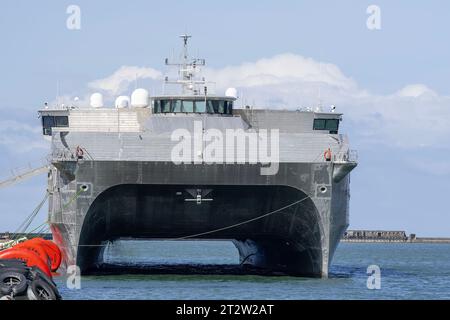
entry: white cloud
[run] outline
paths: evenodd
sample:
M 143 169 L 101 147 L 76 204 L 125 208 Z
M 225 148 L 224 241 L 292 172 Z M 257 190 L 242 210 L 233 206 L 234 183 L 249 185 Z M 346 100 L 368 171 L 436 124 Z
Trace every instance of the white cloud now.
M 33 126 L 13 120 L 6 120 L 4 121 L 0 121 L 0 145 L 2 149 L 4 148 L 13 153 L 24 153 L 34 151 L 40 152 L 44 150 L 48 151 L 50 146 L 48 141 L 45 140 L 42 136 L 42 128 L 38 126 Z
M 410 97 L 417 98 L 421 96 L 425 96 L 436 97 L 437 95 L 436 93 L 425 85 L 421 84 L 414 84 L 412 85 L 408 85 L 403 88 L 396 93 L 398 96 L 403 97 Z
M 162 74 L 161 72 L 152 68 L 148 68 L 132 66 L 123 66 L 120 68 L 111 75 L 105 78 L 92 81 L 88 85 L 91 89 L 98 90 L 102 90 L 112 95 L 116 95 L 120 94 L 128 89 L 129 85 L 137 79 L 159 79 Z
M 450 149 L 450 97 L 440 95 L 422 83 L 407 85 L 392 94 L 377 95 L 359 87 L 355 80 L 343 73 L 338 66 L 331 63 L 317 61 L 313 59 L 290 53 L 286 53 L 252 62 L 217 69 L 205 68 L 203 72 L 207 79 L 216 83 L 216 93 L 221 94 L 229 87 L 237 87 L 241 98 L 239 103 L 248 104 L 263 108 L 277 108 L 294 109 L 317 106 L 320 100 L 325 107 L 335 104 L 338 112 L 343 112 L 346 129 L 352 132 L 352 139 L 361 143 L 373 145 L 380 144 L 404 148 L 435 146 Z M 162 72 L 152 68 L 146 68 L 123 66 L 110 76 L 89 83 L 90 89 L 103 90 L 112 95 L 122 94 L 136 78 L 161 79 Z
M 294 109 L 317 106 L 320 100 L 324 106 L 337 105 L 337 112 L 344 112 L 344 121 L 350 124 L 346 127 L 352 131 L 352 137 L 361 143 L 382 144 L 404 148 L 435 146 L 450 148 L 450 97 L 440 95 L 423 84 L 414 84 L 405 86 L 393 94 L 379 95 L 372 94 L 367 90 L 358 87 L 357 83 L 350 77 L 345 75 L 337 66 L 330 63 L 323 63 L 294 54 L 283 54 L 266 59 L 262 59 L 252 63 L 245 63 L 220 69 L 209 69 L 205 70 L 208 79 L 217 83 L 217 92 L 221 93 L 228 87 L 237 87 L 244 104 L 248 104 L 260 107 Z
M 322 83 L 332 87 L 347 90 L 355 89 L 356 85 L 354 81 L 343 74 L 338 67 L 332 64 L 318 62 L 310 58 L 306 58 L 298 55 L 288 53 L 278 55 L 271 58 L 261 59 L 252 63 L 245 63 L 238 66 L 232 66 L 221 69 L 205 69 L 205 74 L 208 78 L 216 82 L 219 88 L 223 88 L 232 86 L 245 87 L 255 87 L 269 85 L 276 85 L 292 83 Z

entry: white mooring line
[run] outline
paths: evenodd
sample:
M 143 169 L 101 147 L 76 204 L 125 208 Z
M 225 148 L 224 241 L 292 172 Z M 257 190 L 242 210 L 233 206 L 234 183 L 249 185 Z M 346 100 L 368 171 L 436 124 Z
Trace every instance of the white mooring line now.
M 14 184 L 30 178 L 37 175 L 44 173 L 48 171 L 48 165 L 45 165 L 40 167 L 31 169 L 28 171 L 18 174 L 0 182 L 0 189 L 3 188 L 7 187 Z

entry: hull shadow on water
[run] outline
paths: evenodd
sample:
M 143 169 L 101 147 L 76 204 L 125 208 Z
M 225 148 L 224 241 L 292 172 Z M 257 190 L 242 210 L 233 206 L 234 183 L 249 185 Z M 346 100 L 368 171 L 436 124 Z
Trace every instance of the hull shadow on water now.
M 89 270 L 88 274 L 97 276 L 100 275 L 126 275 L 130 274 L 149 275 L 249 275 L 272 276 L 288 276 L 288 274 L 280 272 L 276 272 L 247 265 L 231 264 L 160 264 L 144 265 L 122 264 L 114 264 L 104 263 L 95 269 Z
M 259 268 L 250 265 L 228 264 L 149 264 L 139 265 L 131 264 L 103 263 L 98 268 L 89 270 L 88 274 L 94 276 L 99 276 L 106 275 L 110 276 L 125 275 L 226 275 L 258 276 L 275 277 L 291 277 L 294 275 L 276 271 Z M 330 269 L 329 278 L 349 278 L 361 276 L 365 276 L 365 270 L 343 266 L 337 266 Z M 304 278 L 301 276 L 294 276 L 300 278 Z

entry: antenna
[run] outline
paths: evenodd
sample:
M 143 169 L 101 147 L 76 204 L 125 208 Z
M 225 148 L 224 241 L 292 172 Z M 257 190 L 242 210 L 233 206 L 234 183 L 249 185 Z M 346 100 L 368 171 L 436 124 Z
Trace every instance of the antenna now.
M 318 92 L 318 104 L 317 111 L 320 112 L 321 112 L 322 106 L 321 92 L 322 74 L 322 64 L 323 63 L 319 62 L 319 75 Z
M 178 73 L 181 79 L 175 80 L 170 81 L 167 76 L 165 79 L 165 84 L 177 84 L 182 86 L 182 93 L 186 95 L 189 91 L 195 95 L 199 95 L 202 91 L 200 86 L 207 83 L 204 79 L 198 80 L 195 79 L 195 75 L 198 71 L 198 67 L 206 65 L 205 59 L 195 58 L 189 58 L 189 54 L 188 45 L 189 40 L 192 36 L 185 34 L 179 36 L 183 42 L 183 46 L 182 61 L 175 62 L 171 62 L 167 57 L 165 60 L 165 64 L 168 66 L 175 66 L 179 69 Z
M 179 36 L 183 39 L 183 47 L 184 45 L 183 55 L 184 61 L 187 62 L 188 56 L 188 41 L 192 36 L 185 34 Z
M 321 80 L 322 72 L 322 64 L 323 63 L 319 62 L 319 80 L 318 93 L 319 107 L 321 104 L 321 86 L 320 86 L 322 79 Z
M 59 80 L 56 80 L 56 105 L 58 108 L 59 104 Z

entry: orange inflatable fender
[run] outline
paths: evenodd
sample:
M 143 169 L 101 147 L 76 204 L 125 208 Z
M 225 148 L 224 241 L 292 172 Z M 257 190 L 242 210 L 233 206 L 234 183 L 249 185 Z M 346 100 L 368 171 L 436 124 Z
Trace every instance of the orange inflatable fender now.
M 31 241 L 26 241 L 18 244 L 7 250 L 6 251 L 18 249 L 16 250 L 25 250 L 30 251 L 36 254 L 42 261 L 46 263 L 49 269 L 51 265 L 51 261 L 49 256 L 43 246 L 39 244 L 30 242 Z
M 61 264 L 62 259 L 62 255 L 60 250 L 59 248 L 53 241 L 47 240 L 40 238 L 35 238 L 28 241 L 27 242 L 38 244 L 44 249 L 48 256 L 50 260 L 51 265 L 51 269 L 53 272 L 57 271 Z
M 34 252 L 30 250 L 26 250 L 25 248 L 13 248 L 0 252 L 0 259 L 18 259 L 24 261 L 28 267 L 36 267 L 38 268 L 52 279 L 52 275 L 49 266 Z

